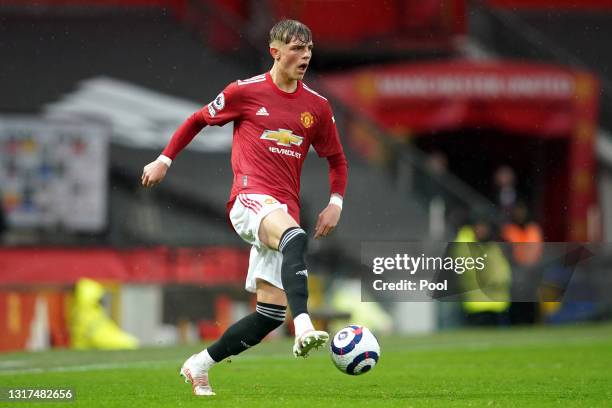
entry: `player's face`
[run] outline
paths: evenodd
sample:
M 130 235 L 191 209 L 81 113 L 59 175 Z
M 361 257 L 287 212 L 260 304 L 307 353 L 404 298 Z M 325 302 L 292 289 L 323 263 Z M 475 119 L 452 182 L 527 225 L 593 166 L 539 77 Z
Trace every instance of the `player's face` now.
M 312 56 L 313 42 L 305 43 L 293 38 L 291 42 L 287 44 L 283 44 L 280 49 L 280 59 L 278 62 L 281 68 L 289 79 L 296 80 L 302 80 L 305 74 Z

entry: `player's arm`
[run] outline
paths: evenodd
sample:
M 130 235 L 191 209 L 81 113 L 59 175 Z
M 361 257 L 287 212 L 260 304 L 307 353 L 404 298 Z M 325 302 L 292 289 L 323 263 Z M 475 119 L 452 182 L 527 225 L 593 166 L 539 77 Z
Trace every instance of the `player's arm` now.
M 319 214 L 315 230 L 315 239 L 327 236 L 337 225 L 340 219 L 345 191 L 348 177 L 348 165 L 342 149 L 341 151 L 326 157 L 328 162 L 329 168 L 330 196 L 330 201 L 326 208 Z
M 202 129 L 208 125 L 214 126 L 215 125 L 221 126 L 231 121 L 239 119 L 241 111 L 239 89 L 236 83 L 232 83 L 225 88 L 215 99 L 203 108 L 192 115 L 178 128 L 165 148 L 160 156 L 154 161 L 145 166 L 141 178 L 142 185 L 146 187 L 152 187 L 161 182 L 165 176 L 168 169 L 176 157 L 191 141 Z
M 317 221 L 315 229 L 315 238 L 325 237 L 336 227 L 339 221 L 342 209 L 343 198 L 345 193 L 348 175 L 348 168 L 346 160 L 339 137 L 330 104 L 326 103 L 320 117 L 321 119 L 317 136 L 313 141 L 313 146 L 319 156 L 327 159 L 329 166 L 330 198 L 330 202 L 319 215 Z
M 207 123 L 201 111 L 197 111 L 188 118 L 175 132 L 160 156 L 154 161 L 145 166 L 141 178 L 143 187 L 152 187 L 161 182 L 165 176 L 168 169 L 176 157 L 207 124 Z

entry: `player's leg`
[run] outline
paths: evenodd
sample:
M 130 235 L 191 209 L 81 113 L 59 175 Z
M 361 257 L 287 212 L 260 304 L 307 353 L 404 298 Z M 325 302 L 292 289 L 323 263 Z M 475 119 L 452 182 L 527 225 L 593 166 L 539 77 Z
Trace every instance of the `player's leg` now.
M 192 383 L 194 394 L 199 395 L 213 395 L 208 379 L 208 371 L 217 363 L 233 355 L 237 355 L 258 344 L 271 332 L 280 326 L 284 322 L 286 310 L 286 297 L 284 291 L 258 278 L 257 283 L 257 302 L 256 311 L 246 316 L 230 326 L 216 342 L 201 352 L 190 357 L 185 363 L 181 371 L 185 378 Z
M 257 302 L 256 311 L 238 321 L 228 328 L 219 340 L 206 349 L 213 361 L 218 362 L 232 355 L 237 355 L 260 342 L 268 334 L 280 326 L 284 322 L 286 311 L 286 301 L 284 292 L 280 289 L 273 286 L 269 283 L 259 279 L 257 281 Z
M 256 283 L 257 287 L 256 296 L 257 294 L 257 303 L 270 304 L 274 305 L 285 310 L 287 306 L 287 300 L 286 296 L 285 291 L 261 279 L 257 279 Z
M 308 238 L 306 233 L 288 213 L 282 209 L 278 209 L 271 212 L 262 219 L 258 233 L 260 241 L 270 248 L 275 249 L 282 253 L 281 280 L 294 320 L 296 339 L 294 350 L 295 356 L 306 356 L 311 349 L 319 347 L 325 344 L 329 337 L 327 333 L 322 331 L 316 331 L 313 326 L 307 309 L 308 293 L 308 274 L 305 259 Z
M 278 208 L 264 217 L 261 221 L 258 233 L 260 241 L 266 245 L 269 248 L 278 250 L 281 238 L 284 232 L 291 228 L 299 228 L 298 224 L 284 209 Z
M 282 257 L 278 252 L 268 248 L 257 239 L 259 226 L 262 218 L 274 210 L 283 207 L 277 200 L 271 200 L 269 196 L 256 195 L 250 196 L 239 194 L 230 212 L 229 216 L 234 228 L 241 238 L 252 245 L 249 263 L 249 268 L 245 287 L 247 291 L 257 293 L 258 304 L 255 312 L 240 320 L 227 329 L 220 339 L 203 351 L 190 357 L 185 363 L 180 371 L 187 381 L 192 383 L 194 394 L 199 395 L 214 395 L 208 380 L 208 372 L 215 364 L 232 355 L 236 355 L 260 342 L 267 334 L 283 323 L 285 317 L 286 307 L 286 299 L 282 286 L 280 275 Z

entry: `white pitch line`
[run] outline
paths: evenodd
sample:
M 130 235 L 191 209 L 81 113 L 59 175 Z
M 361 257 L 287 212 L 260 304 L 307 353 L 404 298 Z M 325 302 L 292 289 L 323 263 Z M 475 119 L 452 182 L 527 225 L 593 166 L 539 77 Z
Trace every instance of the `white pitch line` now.
M 47 367 L 49 368 L 34 367 L 10 370 L 1 370 L 0 375 L 29 374 L 34 374 L 50 372 L 81 372 L 101 370 L 123 369 L 147 367 L 148 368 L 157 368 L 172 364 L 181 365 L 177 360 L 158 360 L 153 362 L 149 361 L 143 361 L 127 363 L 100 363 L 69 366 Z
M 0 361 L 0 369 L 6 367 L 10 368 L 23 366 L 27 363 L 25 361 L 21 360 L 8 360 L 6 361 Z

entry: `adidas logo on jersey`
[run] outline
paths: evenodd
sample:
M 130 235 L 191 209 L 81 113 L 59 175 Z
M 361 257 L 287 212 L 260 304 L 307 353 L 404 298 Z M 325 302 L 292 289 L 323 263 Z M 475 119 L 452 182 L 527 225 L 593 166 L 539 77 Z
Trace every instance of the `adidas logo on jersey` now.
M 269 116 L 269 114 L 265 107 L 261 107 L 257 112 L 256 115 L 259 116 Z

